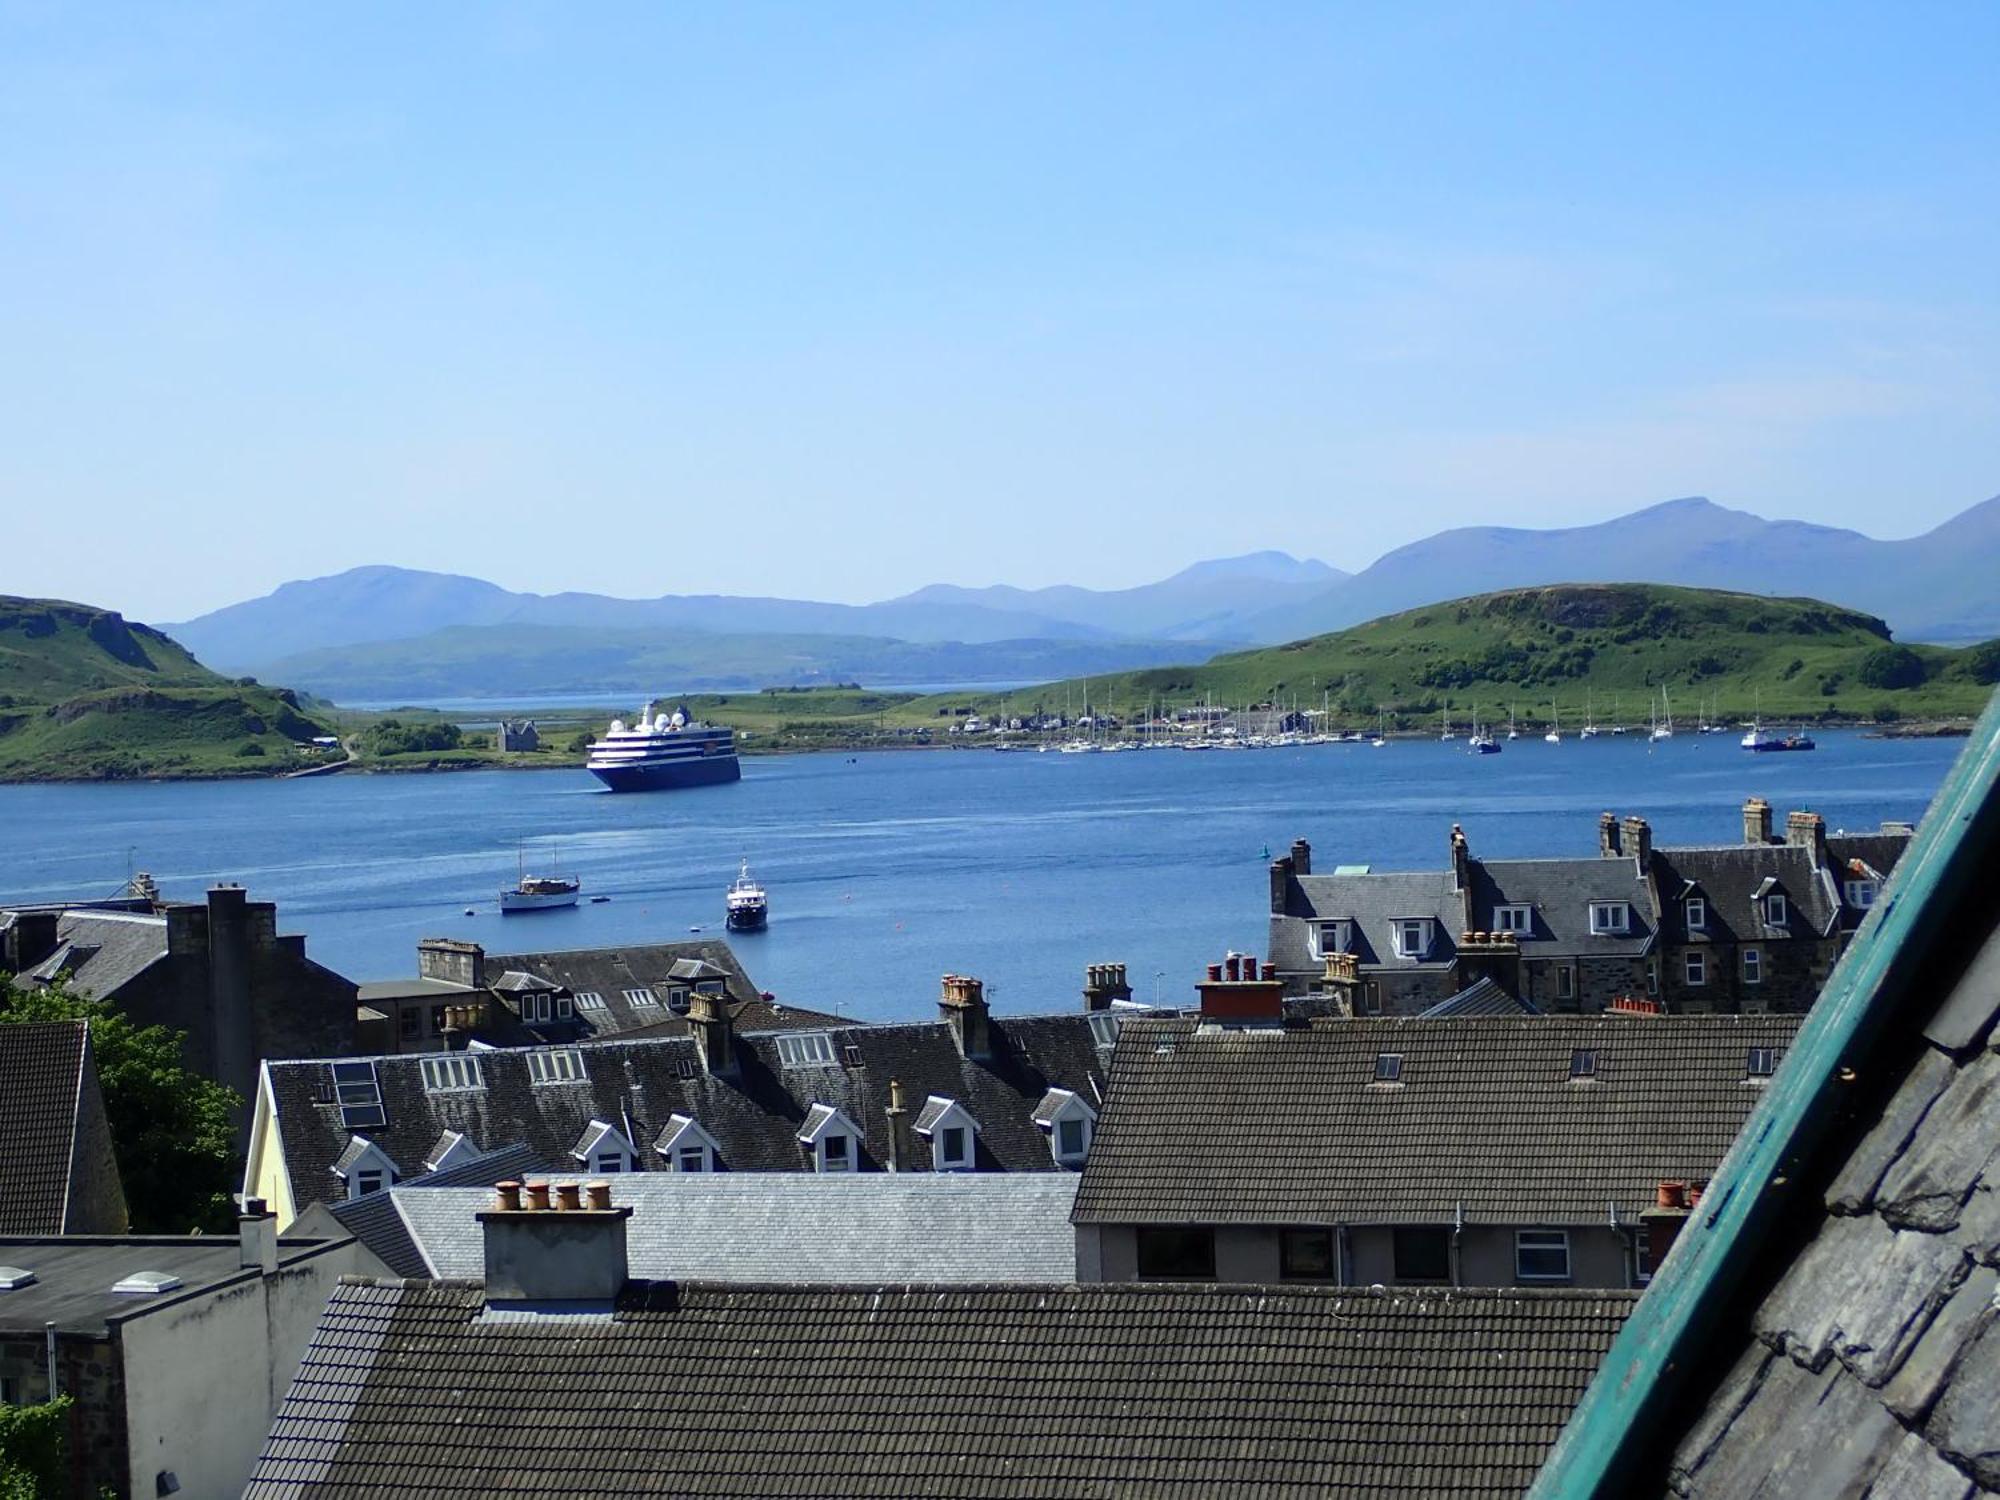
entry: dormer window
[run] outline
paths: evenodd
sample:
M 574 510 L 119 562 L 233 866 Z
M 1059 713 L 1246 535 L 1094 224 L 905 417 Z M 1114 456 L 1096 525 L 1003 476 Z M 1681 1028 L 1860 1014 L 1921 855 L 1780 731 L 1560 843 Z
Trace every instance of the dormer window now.
M 616 1127 L 600 1120 L 592 1120 L 570 1153 L 572 1158 L 583 1163 L 586 1171 L 598 1175 L 622 1174 L 638 1170 L 637 1151 L 633 1143 Z
M 1843 893 L 1847 905 L 1856 909 L 1865 910 L 1872 907 L 1879 893 L 1880 883 L 1873 879 L 1855 879 L 1844 882 Z
M 788 1068 L 836 1065 L 837 1060 L 829 1033 L 797 1031 L 780 1034 L 776 1039 L 776 1048 L 781 1066 Z
M 816 1103 L 809 1111 L 796 1138 L 810 1155 L 814 1170 L 823 1173 L 847 1173 L 859 1170 L 861 1136 L 857 1127 L 835 1107 Z
M 911 1128 L 931 1143 L 933 1170 L 940 1172 L 974 1171 L 978 1123 L 957 1101 L 941 1096 L 931 1095 Z
M 479 1061 L 476 1057 L 463 1053 L 424 1057 L 419 1061 L 425 1091 L 430 1093 L 474 1091 L 484 1087 Z
M 393 1185 L 400 1175 L 394 1163 L 380 1147 L 364 1136 L 355 1135 L 332 1167 L 332 1173 L 344 1183 L 347 1199 L 357 1199 L 380 1192 Z
M 719 1146 L 693 1117 L 683 1114 L 674 1114 L 655 1142 L 655 1150 L 666 1159 L 670 1171 L 686 1174 L 714 1173 L 721 1169 Z
M 1495 905 L 1492 914 L 1492 931 L 1497 932 L 1524 934 L 1532 929 L 1532 910 L 1529 904 L 1522 903 Z
M 1052 1155 L 1059 1166 L 1080 1167 L 1087 1157 L 1097 1117 L 1096 1111 L 1074 1091 L 1051 1088 L 1033 1113 L 1034 1123 L 1049 1134 Z
M 1422 959 L 1430 950 L 1433 921 L 1429 918 L 1398 919 L 1393 926 L 1397 955 L 1407 959 Z
M 1321 922 L 1316 925 L 1316 950 L 1314 956 L 1324 958 L 1330 955 L 1348 952 L 1351 946 L 1351 922 L 1343 919 Z
M 1772 927 L 1782 927 L 1787 924 L 1788 914 L 1786 897 L 1781 893 L 1773 893 L 1763 897 L 1763 916 L 1765 924 Z
M 671 988 L 668 995 L 668 1008 L 677 1014 L 686 1014 L 690 1007 L 690 989 L 686 986 L 682 985 Z
M 1589 910 L 1590 931 L 1592 935 L 1623 935 L 1630 931 L 1630 907 L 1628 902 L 1591 902 Z
M 586 1080 L 581 1050 L 570 1048 L 551 1051 L 532 1051 L 527 1054 L 527 1064 L 531 1082 L 538 1085 L 578 1082 Z
M 1097 1011 L 1087 1017 L 1094 1045 L 1100 1049 L 1109 1050 L 1115 1047 L 1122 1022 L 1121 1016 L 1116 1011 Z
M 466 1135 L 456 1131 L 445 1131 L 424 1159 L 424 1166 L 427 1171 L 439 1171 L 477 1159 L 480 1154 L 478 1149 Z
M 1707 904 L 1704 897 L 1689 897 L 1684 904 L 1684 919 L 1687 930 L 1691 932 L 1701 932 L 1707 929 Z

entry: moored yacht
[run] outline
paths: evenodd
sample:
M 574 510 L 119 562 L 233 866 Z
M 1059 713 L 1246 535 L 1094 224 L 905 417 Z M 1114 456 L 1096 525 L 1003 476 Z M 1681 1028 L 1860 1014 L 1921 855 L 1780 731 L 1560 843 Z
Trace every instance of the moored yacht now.
M 739 876 L 729 886 L 726 896 L 726 927 L 733 931 L 749 931 L 762 929 L 768 921 L 768 898 L 765 889 L 751 875 L 746 861 L 741 865 Z
M 739 781 L 741 772 L 731 729 L 690 720 L 684 707 L 670 714 L 655 714 L 655 703 L 647 702 L 634 726 L 614 719 L 603 737 L 589 745 L 586 768 L 612 791 L 670 789 Z

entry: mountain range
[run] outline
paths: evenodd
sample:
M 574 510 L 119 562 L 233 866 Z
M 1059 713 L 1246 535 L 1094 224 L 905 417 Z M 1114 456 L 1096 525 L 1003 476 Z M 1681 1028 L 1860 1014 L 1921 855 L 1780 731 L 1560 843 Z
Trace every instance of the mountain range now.
M 1632 581 L 1820 598 L 1885 618 L 1903 640 L 1966 642 L 2000 635 L 2000 498 L 1985 501 L 1920 537 L 1884 542 L 1851 530 L 1766 518 L 1687 497 L 1593 525 L 1558 529 L 1459 527 L 1391 551 L 1357 574 L 1274 550 L 1198 563 L 1156 583 L 1125 589 L 931 586 L 864 606 L 719 594 L 623 599 L 589 593 L 521 594 L 475 578 L 376 565 L 283 585 L 271 594 L 163 628 L 209 664 L 338 696 L 465 696 L 546 691 L 541 682 L 622 689 L 755 685 L 834 678 L 995 680 L 1132 668 L 1305 638 L 1452 597 L 1565 582 Z M 508 662 L 533 659 L 533 673 L 510 672 Z M 660 684 L 657 671 L 689 674 Z

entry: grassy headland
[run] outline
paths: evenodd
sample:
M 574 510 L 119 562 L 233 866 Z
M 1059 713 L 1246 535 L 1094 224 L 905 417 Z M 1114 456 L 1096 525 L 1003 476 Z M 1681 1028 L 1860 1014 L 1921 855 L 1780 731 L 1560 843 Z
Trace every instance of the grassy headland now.
M 1511 707 L 1523 721 L 1544 722 L 1555 705 L 1566 725 L 1581 724 L 1588 704 L 1599 720 L 1643 724 L 1664 686 L 1676 717 L 1708 712 L 1732 723 L 1760 712 L 1767 721 L 1874 722 L 1975 716 L 2000 678 L 2000 642 L 1965 649 L 1898 645 L 1879 619 L 1818 601 L 1643 584 L 1603 584 L 1515 589 L 1432 605 L 1286 645 L 1219 656 L 1199 666 L 1151 669 L 1050 684 L 972 701 L 979 711 L 1013 716 L 1080 711 L 1086 685 L 1090 706 L 1123 717 L 1210 701 L 1219 707 L 1272 704 L 1317 709 L 1326 702 L 1337 725 L 1369 728 L 1381 713 L 1407 727 L 1432 722 L 1447 708 L 1462 727 L 1474 710 L 1485 723 L 1505 723 Z
M 78 780 L 268 775 L 310 764 L 318 757 L 308 742 L 327 731 L 293 693 L 212 673 L 165 634 L 88 605 L 0 596 L 0 780 Z

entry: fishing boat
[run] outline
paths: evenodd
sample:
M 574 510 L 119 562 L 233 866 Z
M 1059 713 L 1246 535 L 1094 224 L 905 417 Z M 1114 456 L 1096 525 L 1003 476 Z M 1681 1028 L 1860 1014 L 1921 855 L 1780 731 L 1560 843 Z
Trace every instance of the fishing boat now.
M 1765 731 L 1761 728 L 1761 724 L 1754 724 L 1749 732 L 1745 734 L 1740 742 L 1742 748 L 1757 753 L 1773 753 L 1811 751 L 1816 749 L 1816 741 L 1801 730 L 1789 735 L 1781 735 Z
M 732 931 L 751 931 L 764 929 L 768 919 L 768 896 L 763 886 L 752 877 L 746 861 L 741 864 L 739 875 L 729 886 L 726 897 L 726 927 Z
M 500 892 L 499 905 L 503 914 L 574 907 L 578 902 L 580 883 L 574 876 L 530 875 L 525 872 L 525 855 L 523 850 L 519 856 L 516 884 Z

